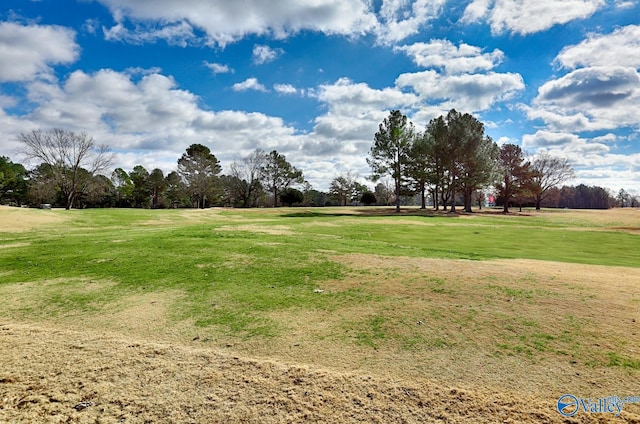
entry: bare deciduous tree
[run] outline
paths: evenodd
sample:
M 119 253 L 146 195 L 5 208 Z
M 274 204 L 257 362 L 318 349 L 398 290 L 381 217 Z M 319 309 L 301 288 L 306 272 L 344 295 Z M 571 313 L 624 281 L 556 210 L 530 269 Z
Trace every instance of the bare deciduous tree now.
M 542 201 L 546 198 L 550 189 L 557 186 L 566 181 L 574 178 L 575 174 L 567 158 L 561 158 L 553 157 L 546 152 L 542 152 L 537 155 L 532 162 L 533 173 L 532 189 L 536 205 L 536 210 L 540 210 Z
M 266 159 L 266 153 L 259 149 L 257 149 L 239 162 L 235 161 L 230 165 L 231 186 L 230 188 L 233 194 L 233 197 L 242 202 L 242 207 L 247 207 L 254 206 L 263 189 L 260 179 L 261 174 L 261 170 L 265 163 Z
M 91 181 L 92 176 L 106 169 L 112 161 L 112 156 L 107 146 L 103 145 L 96 145 L 95 140 L 85 133 L 78 133 L 62 129 L 53 129 L 48 131 L 34 130 L 28 133 L 19 134 L 18 140 L 23 144 L 23 155 L 29 160 L 36 160 L 46 164 L 50 167 L 51 177 L 65 199 L 67 211 L 72 207 L 77 197 L 84 192 Z

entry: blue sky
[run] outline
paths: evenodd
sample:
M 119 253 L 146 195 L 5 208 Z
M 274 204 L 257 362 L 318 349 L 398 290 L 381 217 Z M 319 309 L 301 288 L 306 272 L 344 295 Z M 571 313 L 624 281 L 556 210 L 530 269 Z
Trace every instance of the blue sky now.
M 369 174 L 366 158 L 378 125 L 392 109 L 401 109 L 420 130 L 431 120 L 452 108 L 473 114 L 485 124 L 487 134 L 499 143 L 516 143 L 532 154 L 544 150 L 570 160 L 578 176 L 571 184 L 585 183 L 640 194 L 640 2 L 623 0 L 248 0 L 241 2 L 224 0 L 3 0 L 0 10 L 0 154 L 19 162 L 17 136 L 32 129 L 57 127 L 86 132 L 115 152 L 114 166 L 130 170 L 137 164 L 170 172 L 189 144 L 205 143 L 222 162 L 223 170 L 255 149 L 278 150 L 305 173 L 307 180 L 317 189 L 326 190 L 332 178 L 345 172 L 357 173 L 363 183 Z

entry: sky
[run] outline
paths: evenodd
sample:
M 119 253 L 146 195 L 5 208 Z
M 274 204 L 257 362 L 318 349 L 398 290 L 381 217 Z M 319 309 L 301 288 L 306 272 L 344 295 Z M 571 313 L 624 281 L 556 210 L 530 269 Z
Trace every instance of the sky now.
M 532 155 L 542 150 L 569 160 L 577 174 L 570 184 L 590 184 L 640 195 L 640 0 L 97 0 L 2 0 L 0 7 L 0 154 L 23 164 L 17 136 L 35 129 L 61 128 L 86 133 L 115 152 L 113 166 L 130 171 L 135 165 L 171 172 L 188 146 L 197 143 L 208 146 L 227 172 L 230 164 L 257 149 L 282 152 L 316 189 L 326 190 L 335 176 L 351 172 L 372 188 L 366 160 L 379 124 L 393 109 L 399 109 L 422 131 L 430 120 L 453 109 L 471 114 L 485 124 L 485 132 L 499 144 L 515 143 Z

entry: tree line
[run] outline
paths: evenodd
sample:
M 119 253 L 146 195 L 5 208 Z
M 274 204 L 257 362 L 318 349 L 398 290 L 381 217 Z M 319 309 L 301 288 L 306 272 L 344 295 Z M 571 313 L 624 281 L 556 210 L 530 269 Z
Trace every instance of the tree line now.
M 461 204 L 466 212 L 471 212 L 475 200 L 481 206 L 486 199 L 486 193 L 490 193 L 496 205 L 503 205 L 503 212 L 509 212 L 510 205 L 533 206 L 538 210 L 544 206 L 579 208 L 607 208 L 617 205 L 607 190 L 600 187 L 589 187 L 582 184 L 576 187 L 558 186 L 563 183 L 574 178 L 574 172 L 567 158 L 553 157 L 544 151 L 531 158 L 516 144 L 504 144 L 499 146 L 485 133 L 483 124 L 470 114 L 461 113 L 453 109 L 445 115 L 432 119 L 421 132 L 398 110 L 391 111 L 388 117 L 384 119 L 374 137 L 367 161 L 372 170 L 372 179 L 377 180 L 385 176 L 392 179 L 396 210 L 400 211 L 402 197 L 418 193 L 422 208 L 426 208 L 426 198 L 430 198 L 435 209 L 450 207 L 450 212 L 455 212 L 457 205 Z M 617 199 L 620 206 L 637 204 L 637 200 L 622 190 Z
M 304 179 L 303 172 L 288 161 L 284 155 L 274 150 L 268 153 L 257 149 L 247 156 L 232 163 L 227 174 L 222 174 L 222 168 L 218 160 L 208 147 L 201 144 L 191 144 L 177 161 L 176 170 L 165 174 L 159 167 L 149 171 L 141 164 L 128 171 L 118 167 L 108 175 L 107 169 L 112 161 L 112 155 L 105 146 L 98 146 L 88 134 L 56 129 L 48 131 L 37 130 L 19 135 L 24 157 L 40 163 L 28 172 L 22 164 L 12 162 L 8 157 L 0 157 L 0 202 L 19 205 L 23 204 L 32 205 L 51 204 L 69 209 L 73 207 L 105 207 L 172 208 L 184 207 L 203 208 L 213 206 L 252 207 L 303 204 L 311 206 L 318 206 L 346 204 L 366 192 L 371 196 L 364 199 L 365 203 L 373 196 L 364 185 L 358 184 L 351 173 L 335 178 L 328 193 L 317 191 Z
M 469 114 L 462 114 L 454 110 L 429 122 L 424 131 L 417 131 L 407 117 L 395 110 L 380 125 L 367 159 L 372 171 L 371 180 L 378 183 L 373 190 L 359 182 L 356 174 L 347 171 L 334 177 L 327 192 L 315 190 L 304 178 L 303 171 L 290 163 L 284 155 L 274 150 L 268 153 L 257 149 L 247 156 L 231 163 L 226 174 L 222 174 L 222 166 L 209 148 L 201 144 L 191 144 L 176 162 L 176 169 L 166 174 L 158 167 L 150 171 L 140 164 L 129 171 L 119 168 L 109 172 L 113 156 L 106 146 L 97 145 L 94 139 L 86 134 L 59 129 L 46 131 L 36 130 L 19 135 L 23 157 L 39 164 L 30 170 L 6 157 L 0 157 L 0 203 L 20 205 L 51 204 L 65 208 L 102 207 L 169 208 L 187 207 L 200 208 L 214 206 L 247 207 L 291 205 L 318 206 L 360 204 L 368 205 L 411 204 L 416 201 L 425 209 L 428 197 L 436 209 L 449 207 L 453 210 L 460 203 L 469 211 L 474 201 L 481 205 L 488 200 L 484 193 L 496 193 L 495 204 L 503 204 L 506 212 L 510 204 L 578 208 L 596 208 L 635 205 L 637 200 L 622 190 L 614 200 L 604 188 L 583 186 L 557 188 L 560 183 L 574 175 L 567 161 L 544 154 L 528 160 L 519 146 L 509 144 L 498 147 L 484 132 L 484 125 Z

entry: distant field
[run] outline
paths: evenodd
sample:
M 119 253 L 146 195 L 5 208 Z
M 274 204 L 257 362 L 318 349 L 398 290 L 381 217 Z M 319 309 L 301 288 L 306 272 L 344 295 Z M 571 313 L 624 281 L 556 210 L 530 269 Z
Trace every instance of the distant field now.
M 90 422 L 125 418 L 132 421 L 331 421 L 334 416 L 346 421 L 384 422 L 463 421 L 564 422 L 555 405 L 559 396 L 569 392 L 583 397 L 640 396 L 640 211 L 631 208 L 602 211 L 544 210 L 505 215 L 492 211 L 454 215 L 407 209 L 398 215 L 385 208 L 316 208 L 173 210 L 30 210 L 1 207 L 0 220 L 0 422 Z M 640 422 L 640 404 L 628 404 L 620 417 L 599 413 L 599 419 Z M 92 404 L 80 412 L 70 408 L 83 400 Z M 593 416 L 582 413 L 572 418 L 588 422 Z

